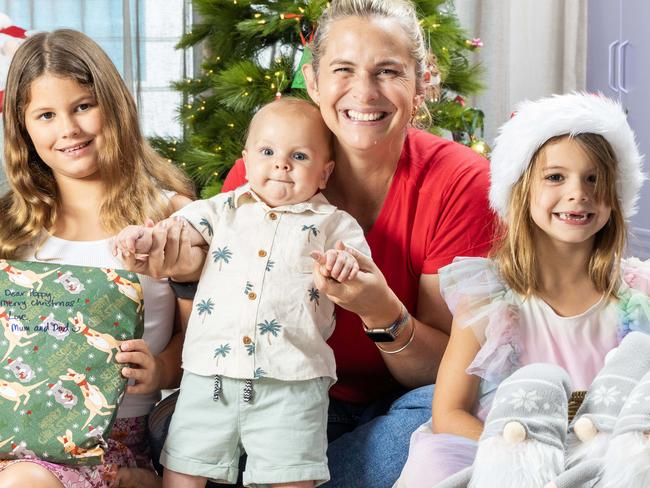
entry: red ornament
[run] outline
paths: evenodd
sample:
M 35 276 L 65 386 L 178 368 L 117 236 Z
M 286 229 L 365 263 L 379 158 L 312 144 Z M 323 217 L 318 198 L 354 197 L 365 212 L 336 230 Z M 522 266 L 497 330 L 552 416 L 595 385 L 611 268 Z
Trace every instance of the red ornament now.
M 4 14 L 0 14 L 0 28 L 0 56 L 9 58 L 10 59 L 20 43 L 27 37 L 26 30 L 11 24 L 11 19 Z M 5 63 L 1 63 L 4 67 L 0 72 L 0 113 L 2 110 L 2 105 L 4 94 L 4 89 L 6 78 Z M 8 62 L 6 66 L 8 69 Z
M 39 346 L 34 346 L 33 348 L 34 352 L 38 352 L 39 350 Z
M 464 98 L 459 95 L 454 98 L 454 101 L 463 107 L 466 105 Z
M 114 328 L 115 327 L 118 327 L 119 326 L 119 322 L 117 321 L 113 323 Z
M 86 367 L 85 370 L 87 372 L 91 371 L 91 368 L 90 367 Z
M 26 413 L 27 415 L 31 415 L 32 414 L 32 410 L 28 410 Z
M 89 304 L 90 303 L 90 299 L 86 298 L 85 301 L 86 304 Z

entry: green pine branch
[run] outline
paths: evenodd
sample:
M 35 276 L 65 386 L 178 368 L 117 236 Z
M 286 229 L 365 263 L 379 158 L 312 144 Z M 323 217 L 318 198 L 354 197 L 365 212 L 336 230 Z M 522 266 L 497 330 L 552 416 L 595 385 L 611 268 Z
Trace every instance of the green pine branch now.
M 186 101 L 178 109 L 178 116 L 185 129 L 184 139 L 152 138 L 151 142 L 162 155 L 184 168 L 193 179 L 202 195 L 209 196 L 218 191 L 229 168 L 241 155 L 245 134 L 251 118 L 259 106 L 273 100 L 277 93 L 308 98 L 304 90 L 291 88 L 303 48 L 302 38 L 308 41 L 323 10 L 327 5 L 327 0 L 269 0 L 262 2 L 251 0 L 192 0 L 200 19 L 178 44 L 179 50 L 201 45 L 204 56 L 199 77 L 176 81 L 172 86 L 181 93 Z M 456 96 L 467 97 L 483 89 L 481 66 L 472 61 L 474 51 L 467 33 L 461 28 L 450 0 L 414 0 L 426 38 L 431 50 L 436 56 L 442 82 L 440 100 L 427 102 L 434 124 L 429 131 L 436 133 L 452 132 L 457 140 L 469 144 L 482 132 L 483 115 L 481 111 L 454 101 Z

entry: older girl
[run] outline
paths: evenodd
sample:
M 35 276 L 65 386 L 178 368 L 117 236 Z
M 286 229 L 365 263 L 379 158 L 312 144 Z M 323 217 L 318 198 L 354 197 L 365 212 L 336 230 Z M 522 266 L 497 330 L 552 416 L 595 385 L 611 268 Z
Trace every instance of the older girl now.
M 5 169 L 10 190 L 0 201 L 3 223 L 0 227 L 0 254 L 2 258 L 52 261 L 70 264 L 100 267 L 122 267 L 110 250 L 110 238 L 125 225 L 143 221 L 146 217 L 163 218 L 189 201 L 192 192 L 184 175 L 154 153 L 144 140 L 140 131 L 134 101 L 109 58 L 91 39 L 74 30 L 59 30 L 30 36 L 18 49 L 10 66 L 3 108 Z M 36 460 L 4 461 L 0 463 L 0 487 L 37 486 L 51 488 L 71 487 L 144 486 L 157 483 L 148 454 L 146 438 L 146 419 L 162 388 L 175 387 L 180 379 L 180 355 L 183 335 L 174 330 L 175 298 L 166 282 L 142 277 L 145 305 L 145 331 L 143 340 L 126 341 L 116 359 L 128 364 L 122 373 L 133 382 L 118 412 L 106 464 L 101 466 L 73 468 Z

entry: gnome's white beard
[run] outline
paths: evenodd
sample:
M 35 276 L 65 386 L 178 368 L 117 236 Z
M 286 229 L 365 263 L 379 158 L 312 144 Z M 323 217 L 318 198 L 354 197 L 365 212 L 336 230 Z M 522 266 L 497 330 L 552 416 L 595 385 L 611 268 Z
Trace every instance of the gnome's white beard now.
M 473 476 L 468 488 L 543 488 L 545 484 L 552 480 L 564 470 L 564 454 L 563 450 L 529 439 L 517 444 L 508 443 L 502 436 L 495 436 L 480 442 L 474 463 Z
M 581 462 L 593 459 L 602 458 L 607 450 L 611 436 L 611 433 L 598 432 L 594 438 L 584 443 L 572 432 L 567 435 L 567 445 L 566 464 L 567 468 L 571 468 Z
M 643 432 L 630 432 L 611 438 L 609 449 L 605 457 L 605 467 L 602 481 L 598 484 L 598 488 L 643 488 L 650 487 L 650 441 Z

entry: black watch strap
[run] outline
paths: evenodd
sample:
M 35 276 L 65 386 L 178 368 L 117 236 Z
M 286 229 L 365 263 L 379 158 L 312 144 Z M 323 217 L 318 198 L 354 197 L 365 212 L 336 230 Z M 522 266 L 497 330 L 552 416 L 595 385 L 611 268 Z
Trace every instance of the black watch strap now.
M 193 300 L 197 290 L 198 282 L 178 282 L 174 281 L 170 278 L 168 278 L 168 282 L 174 293 L 177 298 Z
M 365 333 L 373 342 L 393 342 L 401 332 L 403 328 L 408 322 L 410 316 L 406 308 L 403 307 L 399 317 L 395 321 L 384 328 L 375 328 L 371 329 L 364 326 Z

